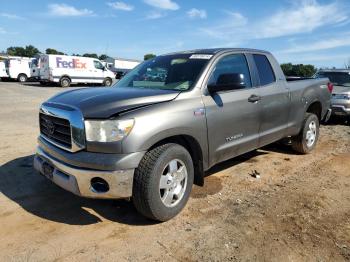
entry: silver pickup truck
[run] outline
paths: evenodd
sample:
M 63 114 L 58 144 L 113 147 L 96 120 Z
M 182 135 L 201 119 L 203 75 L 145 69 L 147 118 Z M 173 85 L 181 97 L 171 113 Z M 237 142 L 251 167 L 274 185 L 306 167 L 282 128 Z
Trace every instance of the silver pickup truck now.
M 146 217 L 160 221 L 169 220 L 180 212 L 188 201 L 193 184 L 204 185 L 204 172 L 216 164 L 287 137 L 291 137 L 292 147 L 300 153 L 308 153 L 315 148 L 319 135 L 319 122 L 330 115 L 331 88 L 328 78 L 287 81 L 278 63 L 269 52 L 247 49 L 206 49 L 162 55 L 142 63 L 111 88 L 88 88 L 69 91 L 58 94 L 42 104 L 39 112 L 40 132 L 34 166 L 39 172 L 61 187 L 80 196 L 95 198 L 131 198 L 138 211 Z
M 331 69 L 327 70 L 323 69 L 318 71 L 315 78 L 328 78 L 334 86 L 332 93 L 332 98 L 331 102 L 332 114 L 340 116 L 348 117 L 350 120 L 350 69 Z

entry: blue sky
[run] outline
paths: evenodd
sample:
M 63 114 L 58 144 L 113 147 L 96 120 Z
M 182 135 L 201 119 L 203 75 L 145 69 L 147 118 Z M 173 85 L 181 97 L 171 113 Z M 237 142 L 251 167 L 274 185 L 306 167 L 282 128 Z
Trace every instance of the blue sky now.
M 22 46 L 31 44 L 43 51 L 48 47 L 68 53 L 106 53 L 111 56 L 141 59 L 145 53 L 161 54 L 173 51 L 201 48 L 222 47 L 244 47 L 264 49 L 273 52 L 280 62 L 310 63 L 320 67 L 342 67 L 350 57 L 350 0 L 222 0 L 218 1 L 182 0 L 123 0 L 119 1 L 73 0 L 44 1 L 0 0 L 0 52 L 10 46 Z

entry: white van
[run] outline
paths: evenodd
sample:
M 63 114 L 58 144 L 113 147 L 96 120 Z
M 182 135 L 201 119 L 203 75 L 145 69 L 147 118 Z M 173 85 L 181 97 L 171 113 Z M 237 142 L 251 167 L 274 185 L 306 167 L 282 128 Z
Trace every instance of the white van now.
M 34 59 L 30 58 L 10 58 L 5 60 L 5 64 L 6 70 L 8 77 L 12 79 L 16 79 L 20 82 L 26 82 L 29 77 L 31 76 L 30 71 L 30 67 L 31 61 Z
M 102 84 L 105 86 L 109 86 L 113 84 L 114 73 L 106 68 L 101 62 L 100 60 L 92 58 L 84 57 L 71 56 L 59 55 L 44 55 L 40 57 L 40 83 L 50 82 L 59 83 L 61 87 L 68 87 L 74 83 L 93 83 Z
M 5 63 L 4 61 L 0 61 L 0 76 L 1 80 L 3 78 L 7 78 L 9 77 L 6 71 Z

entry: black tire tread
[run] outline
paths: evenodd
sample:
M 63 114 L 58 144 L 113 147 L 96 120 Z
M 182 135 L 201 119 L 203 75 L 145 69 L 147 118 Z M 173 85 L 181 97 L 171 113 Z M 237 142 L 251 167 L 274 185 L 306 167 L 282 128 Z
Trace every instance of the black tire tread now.
M 68 87 L 66 88 L 70 87 L 71 83 L 71 79 L 69 77 L 65 76 L 64 76 L 62 77 L 61 78 L 59 82 L 60 86 L 60 87 L 64 88 Z M 68 79 L 69 83 L 68 86 L 62 86 L 62 82 L 64 79 Z
M 303 143 L 304 135 L 304 128 L 306 123 L 310 116 L 314 115 L 316 118 L 317 116 L 311 113 L 306 113 L 302 124 L 302 128 L 299 134 L 293 137 L 292 138 L 292 144 L 291 142 L 292 149 L 299 153 L 304 154 L 306 154 L 310 152 L 305 148 Z
M 113 84 L 113 80 L 111 78 L 107 77 L 108 78 L 105 78 L 103 82 L 103 86 L 104 86 L 108 87 L 112 85 Z M 111 85 L 107 86 L 106 83 L 106 82 L 108 79 L 111 83 Z
M 160 155 L 164 152 L 170 147 L 176 144 L 168 143 L 170 144 L 165 144 L 155 148 L 147 152 L 141 161 L 138 168 L 136 169 L 134 174 L 133 191 L 133 202 L 137 210 L 143 215 L 151 219 L 158 220 L 148 203 L 149 203 L 149 199 L 144 197 L 147 196 L 146 192 L 148 191 L 150 186 L 149 182 L 150 182 L 149 176 L 151 176 L 153 172 L 152 172 L 155 164 Z

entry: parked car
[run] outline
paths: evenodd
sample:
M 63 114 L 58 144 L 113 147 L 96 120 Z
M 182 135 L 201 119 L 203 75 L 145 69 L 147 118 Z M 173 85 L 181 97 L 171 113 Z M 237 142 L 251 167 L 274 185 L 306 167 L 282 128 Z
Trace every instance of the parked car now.
M 20 82 L 26 82 L 30 76 L 30 68 L 31 62 L 34 58 L 28 58 L 24 57 L 22 58 L 10 58 L 5 60 L 5 65 L 7 74 L 10 79 L 12 79 L 16 80 Z
M 5 63 L 4 61 L 0 61 L 0 79 L 8 78 L 9 77 L 6 71 Z
M 309 153 L 315 148 L 319 135 L 319 122 L 330 114 L 331 87 L 328 79 L 311 79 L 288 82 L 275 58 L 269 52 L 247 49 L 206 49 L 164 55 L 148 60 L 130 72 L 110 89 L 81 89 L 58 94 L 42 104 L 39 112 L 40 126 L 39 144 L 33 165 L 37 170 L 62 188 L 81 196 L 93 198 L 131 198 L 137 210 L 146 217 L 160 221 L 170 220 L 183 209 L 189 198 L 193 184 L 204 185 L 204 172 L 216 164 L 287 137 L 291 137 L 293 149 L 304 154 Z M 144 80 L 146 73 L 161 70 L 166 75 L 165 79 Z
M 107 69 L 98 59 L 86 57 L 81 57 L 61 55 L 42 55 L 40 58 L 40 83 L 43 84 L 50 82 L 53 83 L 58 83 L 62 87 L 68 87 L 72 84 L 82 83 L 101 84 L 105 86 L 111 86 L 115 77 L 114 73 Z
M 317 72 L 316 77 L 319 78 L 323 78 L 325 77 L 330 79 L 334 86 L 331 103 L 332 107 L 332 111 L 334 115 L 350 117 L 350 69 L 333 69 L 331 70 L 321 70 Z

